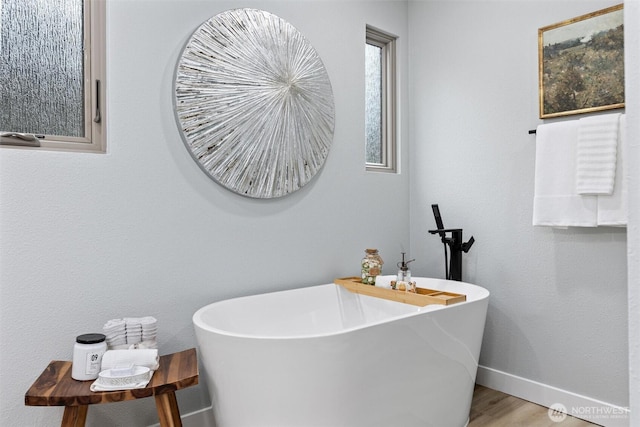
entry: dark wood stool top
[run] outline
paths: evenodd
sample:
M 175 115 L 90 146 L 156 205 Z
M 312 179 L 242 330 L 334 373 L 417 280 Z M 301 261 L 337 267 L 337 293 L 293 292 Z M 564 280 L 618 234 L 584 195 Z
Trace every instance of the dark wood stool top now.
M 173 420 L 177 416 L 179 421 L 179 414 L 174 392 L 178 390 L 198 384 L 198 366 L 196 348 L 159 357 L 159 367 L 155 372 L 150 382 L 145 388 L 124 390 L 91 392 L 90 386 L 94 381 L 78 381 L 71 378 L 72 361 L 52 361 L 25 394 L 25 406 L 53 406 L 82 407 L 82 421 L 79 425 L 83 425 L 86 414 L 86 405 L 124 401 L 155 396 L 162 425 L 180 425 L 169 423 L 163 423 L 163 413 L 160 406 L 164 406 Z M 63 420 L 63 425 L 77 425 L 67 423 Z

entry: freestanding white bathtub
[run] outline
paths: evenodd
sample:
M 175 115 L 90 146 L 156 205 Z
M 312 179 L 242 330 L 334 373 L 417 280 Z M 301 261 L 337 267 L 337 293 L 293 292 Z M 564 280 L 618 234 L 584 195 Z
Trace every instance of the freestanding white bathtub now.
M 434 305 L 420 307 L 352 293 L 339 286 L 331 284 L 231 299 L 210 304 L 198 310 L 193 319 L 207 386 L 210 391 L 216 427 L 299 427 L 448 426 L 463 427 L 468 421 L 487 309 L 489 293 L 486 289 L 468 283 L 426 278 L 413 278 L 420 287 L 467 294 L 467 301 L 448 306 Z

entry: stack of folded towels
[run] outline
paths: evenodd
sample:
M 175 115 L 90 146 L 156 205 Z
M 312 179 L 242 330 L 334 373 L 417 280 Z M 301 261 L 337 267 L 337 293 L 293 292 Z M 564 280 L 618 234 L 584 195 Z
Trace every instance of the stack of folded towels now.
M 109 320 L 103 327 L 103 332 L 106 337 L 107 347 L 112 350 L 117 349 L 157 349 L 157 320 L 153 317 L 148 316 L 136 318 L 130 317 Z

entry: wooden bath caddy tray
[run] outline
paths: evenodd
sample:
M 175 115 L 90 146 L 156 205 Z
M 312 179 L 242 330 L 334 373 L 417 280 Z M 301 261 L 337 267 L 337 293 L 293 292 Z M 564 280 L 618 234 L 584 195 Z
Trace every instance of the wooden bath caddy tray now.
M 466 301 L 466 295 L 417 287 L 415 293 L 407 292 L 368 285 L 361 283 L 361 277 L 347 277 L 335 279 L 334 283 L 341 286 L 350 291 L 356 293 L 395 301 L 418 306 L 425 306 L 431 304 L 449 305 L 460 302 Z

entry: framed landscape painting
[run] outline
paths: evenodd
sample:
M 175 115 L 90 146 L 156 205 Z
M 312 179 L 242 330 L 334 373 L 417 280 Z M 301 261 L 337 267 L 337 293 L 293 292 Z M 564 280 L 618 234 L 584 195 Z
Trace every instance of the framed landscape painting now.
M 540 118 L 546 118 L 620 108 L 624 107 L 625 98 L 624 89 L 624 44 L 623 5 L 621 4 L 538 29 Z

